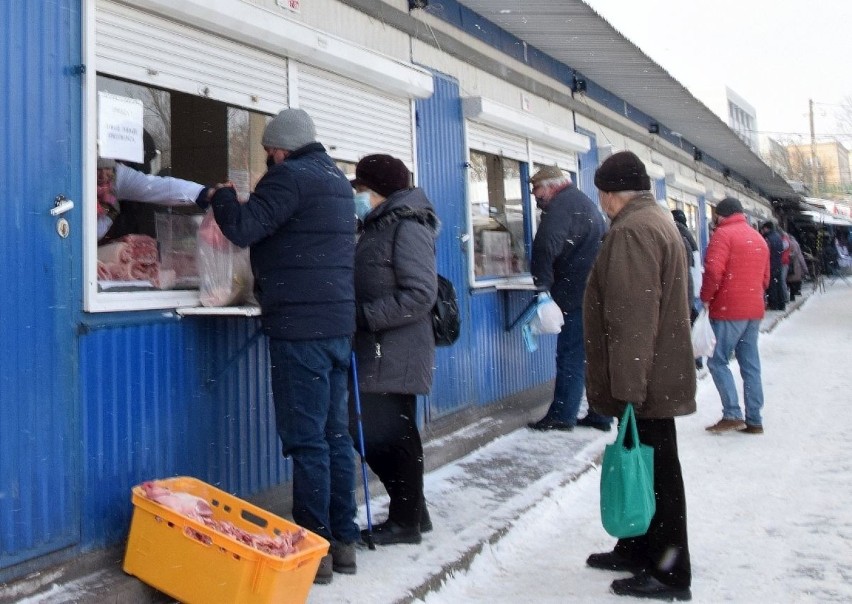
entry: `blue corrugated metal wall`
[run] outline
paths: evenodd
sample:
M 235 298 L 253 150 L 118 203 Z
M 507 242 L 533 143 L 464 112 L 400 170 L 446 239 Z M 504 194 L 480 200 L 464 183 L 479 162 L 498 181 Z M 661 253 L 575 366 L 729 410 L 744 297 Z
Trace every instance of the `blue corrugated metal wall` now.
M 461 238 L 466 232 L 466 205 L 465 201 L 466 177 L 462 111 L 457 82 L 439 75 L 434 78 L 434 93 L 430 98 L 417 100 L 415 104 L 419 186 L 423 188 L 434 205 L 442 224 L 437 246 L 437 261 L 438 271 L 453 282 L 456 288 L 462 313 L 462 335 L 452 347 L 438 348 L 436 352 L 436 369 L 433 386 L 426 410 L 427 418 L 434 418 L 465 407 L 474 403 L 474 385 L 470 355 L 472 319 L 467 282 L 467 266 Z
M 435 91 L 431 98 L 416 101 L 419 182 L 435 205 L 442 221 L 442 232 L 438 242 L 438 269 L 456 283 L 463 314 L 463 335 L 454 346 L 437 350 L 435 384 L 428 402 L 430 417 L 445 415 L 473 404 L 485 405 L 548 381 L 555 375 L 555 338 L 543 337 L 536 353 L 527 353 L 518 328 L 508 334 L 504 328 L 508 317 L 510 321 L 521 312 L 531 296 L 531 292 L 498 292 L 494 290 L 481 290 L 471 293 L 468 284 L 468 256 L 460 237 L 467 232 L 466 178 L 464 128 L 458 82 L 439 73 L 435 77 Z
M 67 215 L 72 236 L 64 239 L 57 234 L 58 219 L 48 214 L 56 196 L 61 194 L 80 203 L 81 81 L 76 67 L 81 61 L 81 17 L 79 0 L 57 0 L 53 2 L 0 2 L 0 209 L 0 309 L 0 526 L 0 582 L 25 571 L 18 564 L 76 543 L 79 539 L 76 431 L 77 414 L 74 321 L 79 306 L 78 294 L 79 209 Z
M 86 548 L 113 543 L 125 537 L 132 509 L 129 499 L 130 487 L 145 480 L 178 475 L 191 475 L 243 497 L 284 482 L 290 467 L 280 455 L 268 382 L 268 363 L 265 340 L 257 334 L 257 320 L 242 318 L 187 318 L 180 320 L 135 324 L 99 329 L 81 338 L 82 387 L 85 404 L 83 423 L 84 489 L 83 542 Z

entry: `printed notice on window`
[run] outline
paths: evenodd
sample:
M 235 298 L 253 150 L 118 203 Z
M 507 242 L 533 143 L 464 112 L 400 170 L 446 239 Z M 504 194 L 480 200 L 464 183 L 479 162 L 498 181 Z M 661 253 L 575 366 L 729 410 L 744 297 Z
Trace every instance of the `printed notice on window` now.
M 105 92 L 98 92 L 98 153 L 100 157 L 118 159 L 138 163 L 143 163 L 143 104 L 141 100 L 120 96 Z

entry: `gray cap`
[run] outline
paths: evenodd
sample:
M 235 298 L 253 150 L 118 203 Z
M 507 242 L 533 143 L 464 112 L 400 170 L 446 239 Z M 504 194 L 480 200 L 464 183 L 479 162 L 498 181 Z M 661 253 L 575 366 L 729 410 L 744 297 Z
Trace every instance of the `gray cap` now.
M 267 124 L 262 139 L 262 146 L 292 151 L 316 141 L 316 133 L 314 123 L 305 110 L 289 108 L 282 111 Z
M 114 159 L 98 157 L 97 162 L 97 168 L 100 169 L 115 168 L 116 163 Z

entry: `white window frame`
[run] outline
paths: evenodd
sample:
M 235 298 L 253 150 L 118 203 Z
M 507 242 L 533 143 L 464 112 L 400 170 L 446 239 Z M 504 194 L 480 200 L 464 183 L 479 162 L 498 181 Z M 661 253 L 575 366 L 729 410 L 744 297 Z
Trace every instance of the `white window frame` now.
M 481 97 L 469 97 L 462 100 L 465 129 L 466 160 L 470 163 L 470 151 L 479 151 L 508 158 L 527 164 L 528 170 L 532 171 L 535 164 L 556 164 L 566 172 L 576 173 L 578 164 L 577 153 L 587 151 L 592 147 L 589 137 L 547 122 L 533 115 L 521 112 Z M 475 289 L 494 288 L 505 290 L 517 290 L 535 289 L 531 275 L 528 271 L 517 275 L 503 277 L 477 278 L 475 272 L 475 256 L 474 233 L 470 195 L 467 189 L 470 178 L 466 178 L 467 237 L 468 271 L 468 280 L 470 287 Z M 535 237 L 536 225 L 532 217 L 534 200 L 531 195 L 527 195 L 524 220 L 532 220 L 532 237 Z M 522 188 L 527 184 L 521 183 Z
M 96 78 L 99 72 L 106 76 L 127 79 L 143 85 L 196 94 L 255 111 L 273 113 L 288 106 L 298 106 L 298 72 L 295 59 L 301 60 L 304 64 L 325 69 L 388 93 L 404 98 L 410 112 L 411 154 L 403 158 L 414 173 L 416 144 L 413 99 L 429 97 L 433 91 L 432 75 L 426 70 L 327 34 L 286 17 L 273 10 L 244 2 L 235 2 L 228 6 L 203 0 L 135 0 L 132 7 L 109 0 L 84 0 L 84 60 L 88 68 L 83 88 L 84 172 L 83 181 L 84 200 L 96 197 L 97 125 Z M 184 90 L 179 76 L 157 79 L 157 68 L 141 68 L 135 73 L 115 73 L 108 63 L 104 70 L 99 63 L 96 42 L 96 24 L 100 6 L 122 11 L 142 10 L 145 19 L 154 20 L 161 18 L 200 37 L 209 36 L 216 44 L 266 56 L 273 62 L 283 62 L 286 83 L 277 101 L 258 97 L 253 90 L 223 91 L 214 86 L 205 86 L 200 90 Z M 96 229 L 96 212 L 93 204 L 82 203 L 83 309 L 88 312 L 103 312 L 180 309 L 180 314 L 191 314 L 199 302 L 198 291 L 156 291 L 108 292 L 98 291 Z M 349 149 L 337 154 L 330 148 L 330 154 L 336 159 L 355 161 L 361 156 L 378 150 L 365 146 L 363 150 Z M 251 310 L 230 312 L 226 310 L 213 313 L 201 311 L 195 314 L 251 314 Z

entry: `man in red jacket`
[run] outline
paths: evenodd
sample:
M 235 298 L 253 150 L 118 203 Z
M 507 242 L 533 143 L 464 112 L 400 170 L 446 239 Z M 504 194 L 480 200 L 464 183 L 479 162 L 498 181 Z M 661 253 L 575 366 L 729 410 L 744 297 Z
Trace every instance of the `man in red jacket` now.
M 704 276 L 700 297 L 709 314 L 717 341 L 714 352 L 707 365 L 721 398 L 723 413 L 722 419 L 706 429 L 714 433 L 741 431 L 751 434 L 763 434 L 761 412 L 764 402 L 763 398 L 758 341 L 760 322 L 764 315 L 764 291 L 769 286 L 770 271 L 768 247 L 763 237 L 748 224 L 741 204 L 737 199 L 727 197 L 716 206 L 717 224 L 706 251 Z M 732 351 L 736 355 L 744 385 L 745 422 L 738 400 L 736 386 L 728 364 Z

